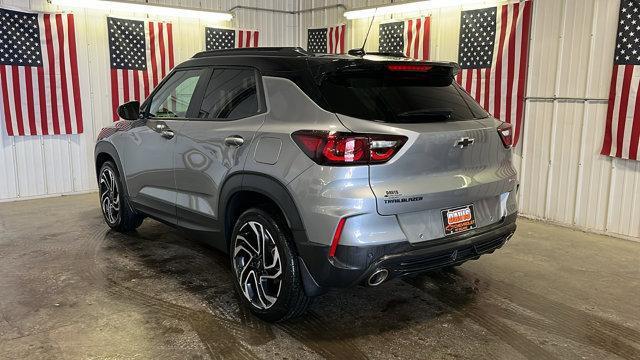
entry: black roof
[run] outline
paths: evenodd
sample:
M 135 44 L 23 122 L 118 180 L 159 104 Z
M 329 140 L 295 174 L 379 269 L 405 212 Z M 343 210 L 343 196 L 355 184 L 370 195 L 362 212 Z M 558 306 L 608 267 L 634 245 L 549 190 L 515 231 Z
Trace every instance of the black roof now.
M 220 56 L 265 56 L 288 57 L 320 57 L 324 58 L 329 57 L 344 57 L 344 55 L 326 54 L 318 54 L 312 53 L 300 47 L 258 47 L 254 48 L 239 48 L 204 51 L 196 53 L 192 58 L 200 58 Z M 395 58 L 407 58 L 403 53 L 391 53 L 371 52 L 365 53 L 359 49 L 349 50 L 349 54 L 357 58 L 363 55 L 385 56 Z
M 382 61 L 415 61 L 401 54 L 381 53 L 376 52 L 368 53 L 362 56 L 339 54 L 317 54 L 311 53 L 299 47 L 258 47 L 256 48 L 238 48 L 221 50 L 205 51 L 197 53 L 189 60 L 177 66 L 180 67 L 218 65 L 240 65 L 256 67 L 265 75 L 275 72 L 298 71 L 319 66 L 326 70 L 347 65 L 373 63 L 378 63 Z M 440 66 L 454 67 L 456 63 L 444 62 L 422 62 Z
M 287 79 L 295 83 L 312 99 L 322 107 L 327 108 L 323 98 L 318 88 L 318 83 L 326 74 L 341 70 L 375 71 L 386 62 L 395 62 L 416 61 L 401 54 L 375 53 L 368 53 L 363 56 L 336 54 L 313 54 L 299 47 L 259 47 L 257 48 L 247 48 L 206 51 L 197 53 L 190 59 L 178 65 L 175 69 L 204 66 L 243 66 L 256 68 L 262 76 L 278 77 Z M 421 62 L 421 63 L 450 68 L 455 68 L 458 64 L 447 62 Z

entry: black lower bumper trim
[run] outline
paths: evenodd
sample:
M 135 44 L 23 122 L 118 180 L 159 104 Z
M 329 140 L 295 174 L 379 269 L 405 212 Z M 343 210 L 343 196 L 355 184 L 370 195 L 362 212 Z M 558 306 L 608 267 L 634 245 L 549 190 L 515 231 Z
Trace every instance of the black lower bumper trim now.
M 390 270 L 393 276 L 405 275 L 423 272 L 457 264 L 473 259 L 477 259 L 481 255 L 491 253 L 504 245 L 510 235 L 505 235 L 496 239 L 476 244 L 464 246 L 446 251 L 439 254 L 429 254 L 421 255 L 408 253 L 395 255 L 383 259 L 376 264 L 375 268 L 386 268 Z
M 298 249 L 301 259 L 304 263 L 305 276 L 312 277 L 315 295 L 322 292 L 318 288 L 337 288 L 350 287 L 359 283 L 363 283 L 375 270 L 383 268 L 389 271 L 389 278 L 424 272 L 458 264 L 470 260 L 475 259 L 484 254 L 491 253 L 504 245 L 517 228 L 515 222 L 518 215 L 514 214 L 505 218 L 499 223 L 467 232 L 462 234 L 416 244 L 407 242 L 365 247 L 339 246 L 334 259 L 330 260 L 328 256 L 329 247 L 308 242 L 298 243 Z

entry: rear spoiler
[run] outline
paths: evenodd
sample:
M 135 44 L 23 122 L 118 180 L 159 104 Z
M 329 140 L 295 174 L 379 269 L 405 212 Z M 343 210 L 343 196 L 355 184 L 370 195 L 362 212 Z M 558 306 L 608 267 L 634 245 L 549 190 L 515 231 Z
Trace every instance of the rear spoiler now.
M 379 71 L 400 71 L 422 73 L 436 69 L 440 69 L 440 73 L 454 78 L 460 71 L 459 63 L 451 62 L 418 61 L 405 57 L 398 57 L 390 58 L 389 56 L 374 54 L 368 54 L 360 59 L 342 59 L 322 64 L 310 69 L 311 73 L 318 84 L 326 77 L 333 74 L 348 74 L 369 73 Z

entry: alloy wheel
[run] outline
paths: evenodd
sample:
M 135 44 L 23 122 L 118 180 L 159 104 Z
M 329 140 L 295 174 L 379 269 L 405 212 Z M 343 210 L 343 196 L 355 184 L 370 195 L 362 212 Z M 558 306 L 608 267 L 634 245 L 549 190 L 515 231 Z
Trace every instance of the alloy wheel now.
M 233 260 L 233 265 L 240 288 L 246 299 L 255 307 L 262 310 L 269 309 L 277 301 L 282 285 L 282 265 L 280 255 L 274 239 L 268 229 L 258 222 L 254 221 L 248 221 L 240 228 L 234 241 Z
M 116 224 L 120 210 L 120 197 L 116 183 L 115 175 L 112 169 L 105 167 L 100 174 L 100 197 L 102 210 L 105 217 L 109 224 Z

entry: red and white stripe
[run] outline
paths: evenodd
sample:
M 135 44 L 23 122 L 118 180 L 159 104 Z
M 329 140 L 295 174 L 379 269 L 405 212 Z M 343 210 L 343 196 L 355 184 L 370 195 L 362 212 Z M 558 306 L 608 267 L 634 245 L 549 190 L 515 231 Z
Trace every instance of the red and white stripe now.
M 331 54 L 345 54 L 345 44 L 346 24 L 340 24 L 335 26 L 329 27 L 327 29 L 327 52 Z
M 173 28 L 171 23 L 165 22 L 157 22 L 145 21 L 145 34 L 147 66 L 146 70 L 111 69 L 112 117 L 114 121 L 120 120 L 116 110 L 119 105 L 129 101 L 137 100 L 142 102 L 158 84 L 170 71 L 174 66 Z
M 408 57 L 419 60 L 429 60 L 430 32 L 430 17 L 422 17 L 420 18 L 404 20 L 404 54 Z
M 638 90 L 640 83 L 640 66 L 634 65 L 618 65 L 616 64 L 613 71 L 609 99 L 603 146 L 600 154 L 626 159 L 640 160 L 638 149 L 640 145 L 640 93 Z
M 38 14 L 43 65 L 39 66 L 0 65 L 0 87 L 3 117 L 7 135 L 12 136 L 39 135 L 77 134 L 83 133 L 83 124 L 80 87 L 79 82 L 74 19 L 73 14 L 45 14 Z
M 532 9 L 532 2 L 528 0 L 523 2 L 503 5 L 498 7 L 492 67 L 482 69 L 462 69 L 455 80 L 490 113 L 495 117 L 512 125 L 514 133 L 514 146 L 518 142 L 523 121 L 527 68 L 529 37 Z
M 236 48 L 245 48 L 258 47 L 259 41 L 259 31 L 257 30 L 238 29 L 236 32 Z

